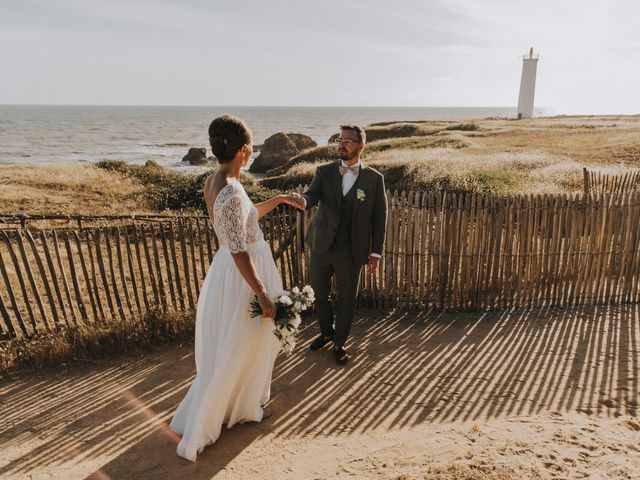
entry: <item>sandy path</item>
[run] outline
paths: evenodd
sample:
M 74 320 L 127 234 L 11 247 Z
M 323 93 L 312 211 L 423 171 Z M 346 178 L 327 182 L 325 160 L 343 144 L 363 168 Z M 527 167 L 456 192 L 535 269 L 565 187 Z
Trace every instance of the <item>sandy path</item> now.
M 228 430 L 192 464 L 174 456 L 175 437 L 165 426 L 193 376 L 193 354 L 189 345 L 142 357 L 100 362 L 87 362 L 25 378 L 0 380 L 0 478 L 122 479 L 339 478 L 640 478 L 640 421 L 638 417 L 640 354 L 640 314 L 637 305 L 585 310 L 468 314 L 384 313 L 359 310 L 353 333 L 355 359 L 346 369 L 335 366 L 329 351 L 308 352 L 306 348 L 314 332 L 306 329 L 299 351 L 290 358 L 279 358 L 272 388 L 272 417 L 259 424 L 240 425 Z

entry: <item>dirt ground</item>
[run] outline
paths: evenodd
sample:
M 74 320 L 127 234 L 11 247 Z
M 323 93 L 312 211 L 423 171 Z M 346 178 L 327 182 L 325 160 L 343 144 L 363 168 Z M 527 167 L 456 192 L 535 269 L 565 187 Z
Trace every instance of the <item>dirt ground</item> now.
M 330 351 L 310 352 L 307 348 L 316 328 L 305 327 L 298 350 L 290 357 L 280 356 L 274 372 L 271 407 L 274 415 L 260 423 L 248 423 L 228 429 L 192 463 L 175 456 L 176 436 L 166 426 L 194 375 L 194 361 L 191 345 L 177 346 L 138 358 L 75 362 L 57 369 L 0 380 L 0 479 L 257 479 L 386 478 L 391 479 L 640 478 L 640 420 L 638 416 L 640 356 L 640 307 L 627 305 L 601 308 L 476 314 L 357 311 L 350 348 L 355 358 L 346 368 L 335 364 Z

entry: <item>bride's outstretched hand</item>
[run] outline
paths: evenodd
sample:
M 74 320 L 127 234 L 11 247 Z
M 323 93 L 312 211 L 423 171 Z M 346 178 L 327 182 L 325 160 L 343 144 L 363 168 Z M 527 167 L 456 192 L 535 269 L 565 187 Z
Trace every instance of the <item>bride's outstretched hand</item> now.
M 276 314 L 277 310 L 275 303 L 271 300 L 267 294 L 258 295 L 258 301 L 262 310 L 263 317 L 268 318 L 274 318 Z
M 304 199 L 300 194 L 296 193 L 292 193 L 290 194 L 282 195 L 282 201 L 298 209 L 303 210 L 305 206 Z

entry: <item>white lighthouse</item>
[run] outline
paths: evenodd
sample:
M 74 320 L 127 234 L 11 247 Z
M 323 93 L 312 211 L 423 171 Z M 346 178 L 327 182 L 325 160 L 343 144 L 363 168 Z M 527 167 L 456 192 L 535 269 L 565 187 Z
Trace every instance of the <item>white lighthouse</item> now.
M 528 55 L 522 56 L 523 64 L 517 112 L 518 112 L 518 118 L 531 118 L 533 115 L 534 99 L 537 64 L 539 56 L 533 54 L 533 48 L 530 48 Z

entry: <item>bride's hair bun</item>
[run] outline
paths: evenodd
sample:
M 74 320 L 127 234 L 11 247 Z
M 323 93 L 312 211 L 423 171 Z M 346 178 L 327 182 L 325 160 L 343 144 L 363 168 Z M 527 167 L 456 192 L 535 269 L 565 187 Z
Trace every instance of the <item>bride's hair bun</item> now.
M 213 154 L 217 158 L 219 163 L 225 163 L 233 160 L 242 146 L 251 142 L 251 134 L 245 123 L 240 119 L 236 117 L 228 115 L 224 115 L 216 118 L 212 121 L 209 127 L 209 138 Z

